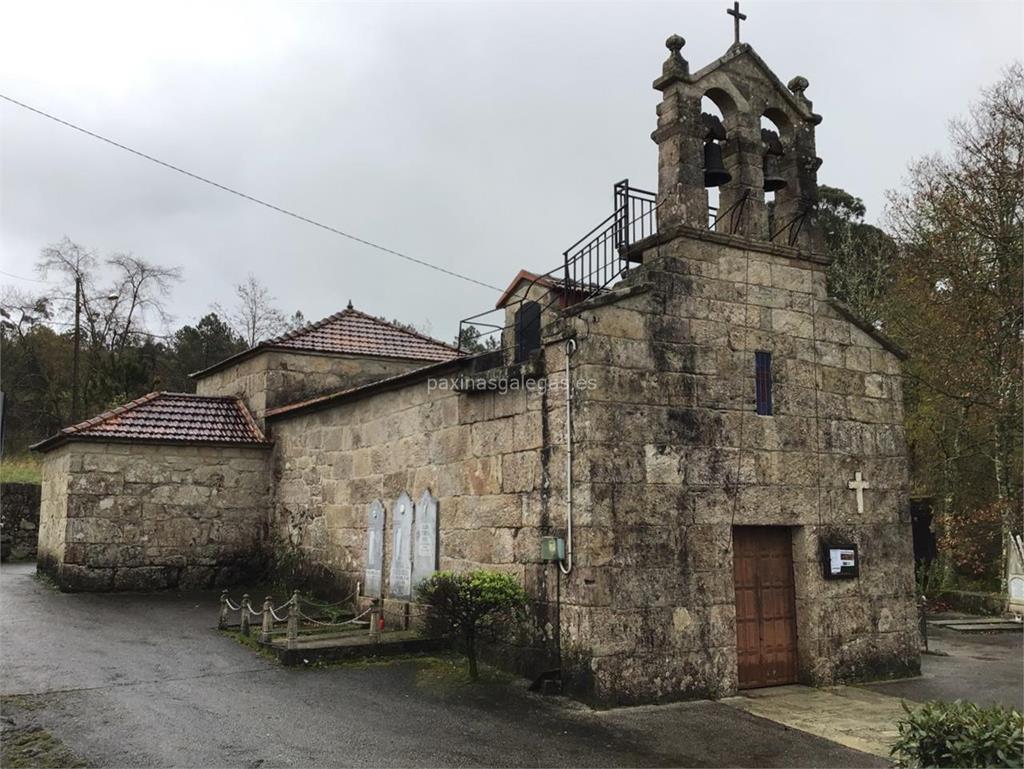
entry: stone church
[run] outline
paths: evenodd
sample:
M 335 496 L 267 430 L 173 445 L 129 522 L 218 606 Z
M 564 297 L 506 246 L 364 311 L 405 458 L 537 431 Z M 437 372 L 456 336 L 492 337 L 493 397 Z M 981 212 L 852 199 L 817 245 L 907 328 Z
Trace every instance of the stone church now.
M 750 46 L 737 40 L 722 57 L 693 73 L 682 54 L 683 39 L 673 35 L 655 88 L 662 96 L 652 137 L 659 153 L 657 194 L 615 184 L 614 210 L 545 275 L 521 271 L 497 303 L 497 323 L 469 319 L 499 344 L 472 354 L 350 308 L 196 373 L 197 394 L 154 393 L 58 433 L 35 447 L 45 455 L 39 566 L 68 591 L 213 586 L 245 579 L 268 557 L 285 551 L 328 568 L 345 587 L 361 584 L 365 600 L 383 598 L 391 621 L 407 609 L 416 582 L 435 569 L 497 568 L 519 577 L 531 598 L 531 621 L 503 657 L 526 674 L 559 668 L 577 696 L 607 704 L 725 696 L 741 688 L 798 682 L 816 684 L 915 674 L 919 666 L 899 348 L 828 295 L 825 273 L 829 260 L 816 219 L 816 125 L 805 77 L 782 83 Z

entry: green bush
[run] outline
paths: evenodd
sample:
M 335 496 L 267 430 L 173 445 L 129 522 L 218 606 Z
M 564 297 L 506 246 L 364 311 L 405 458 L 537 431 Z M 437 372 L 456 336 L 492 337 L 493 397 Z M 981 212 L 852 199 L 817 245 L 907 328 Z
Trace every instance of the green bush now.
M 898 721 L 899 739 L 890 751 L 898 767 L 1022 767 L 1024 763 L 1024 722 L 1018 710 L 997 706 L 983 709 L 976 704 L 957 700 L 951 703 L 935 702 L 927 703 L 912 710 L 903 704 L 907 717 Z
M 455 638 L 461 643 L 468 660 L 470 679 L 478 679 L 477 647 L 479 638 L 485 633 L 494 639 L 520 616 L 526 604 L 526 594 L 514 577 L 505 573 L 481 570 L 464 573 L 438 572 L 417 586 L 417 598 L 425 608 L 425 630 L 433 636 Z

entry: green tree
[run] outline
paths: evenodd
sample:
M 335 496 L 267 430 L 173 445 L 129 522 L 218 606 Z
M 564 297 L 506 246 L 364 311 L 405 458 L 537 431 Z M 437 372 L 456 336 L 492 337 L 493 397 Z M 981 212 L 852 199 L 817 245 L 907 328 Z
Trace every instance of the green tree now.
M 477 353 L 497 349 L 500 343 L 497 334 L 484 335 L 479 328 L 471 324 L 467 324 L 460 327 L 460 331 L 453 343 L 462 353 Z
M 515 578 L 505 573 L 483 570 L 464 573 L 438 572 L 420 584 L 416 590 L 418 599 L 426 608 L 425 625 L 428 633 L 442 637 L 452 637 L 460 642 L 467 657 L 470 679 L 478 679 L 478 643 L 482 634 L 495 638 L 518 618 L 526 604 L 525 592 Z
M 878 323 L 884 315 L 884 303 L 891 287 L 893 266 L 897 255 L 897 246 L 893 239 L 882 230 L 863 221 L 866 211 L 863 201 L 842 189 L 822 185 L 819 189 L 818 219 L 833 261 L 828 271 L 828 282 L 830 293 L 845 303 L 859 316 L 872 323 Z
M 914 481 L 919 488 L 938 490 L 942 516 L 956 516 L 970 523 L 974 515 L 987 515 L 995 504 L 1001 515 L 1001 559 L 994 559 L 989 574 L 1002 576 L 1011 532 L 1019 529 L 1021 504 L 1022 336 L 1024 329 L 1021 289 L 1024 279 L 1024 69 L 1017 63 L 971 107 L 966 117 L 950 123 L 951 153 L 925 157 L 911 164 L 907 188 L 891 194 L 887 213 L 888 227 L 899 245 L 886 312 L 886 329 L 908 352 L 907 423 Z M 957 529 L 968 533 L 973 528 L 966 524 Z
M 161 376 L 161 388 L 174 391 L 192 391 L 195 383 L 190 379 L 189 374 L 199 371 L 246 349 L 246 343 L 236 332 L 215 313 L 211 312 L 202 318 L 195 326 L 185 325 L 174 333 L 162 357 Z

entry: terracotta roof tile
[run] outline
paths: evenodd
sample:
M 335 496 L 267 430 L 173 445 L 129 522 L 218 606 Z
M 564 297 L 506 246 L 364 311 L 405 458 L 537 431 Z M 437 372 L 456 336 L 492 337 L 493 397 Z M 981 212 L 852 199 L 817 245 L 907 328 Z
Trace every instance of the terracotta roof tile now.
M 267 440 L 241 400 L 230 396 L 205 396 L 183 393 L 154 392 L 75 425 L 63 429 L 55 435 L 34 445 L 32 449 L 45 450 L 70 440 L 165 441 L 213 444 L 266 445 Z
M 256 346 L 193 374 L 192 377 L 200 377 L 246 358 L 262 350 L 298 350 L 327 354 L 351 354 L 439 362 L 454 359 L 460 355 L 458 348 L 392 322 L 366 314 L 349 306 L 347 309 L 277 337 L 260 342 Z
M 458 350 L 452 346 L 396 324 L 350 308 L 278 337 L 263 342 L 262 346 L 291 348 L 323 352 L 358 354 L 435 361 L 444 361 L 458 356 Z

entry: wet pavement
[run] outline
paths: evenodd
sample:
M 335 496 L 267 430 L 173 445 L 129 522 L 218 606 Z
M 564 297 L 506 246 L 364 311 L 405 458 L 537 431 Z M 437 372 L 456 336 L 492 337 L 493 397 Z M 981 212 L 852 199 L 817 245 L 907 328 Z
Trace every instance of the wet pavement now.
M 61 594 L 34 579 L 34 565 L 4 565 L 0 570 L 0 685 L 5 714 L 23 726 L 40 726 L 93 766 L 183 767 L 460 766 L 886 766 L 886 761 L 713 701 L 596 712 L 562 698 L 544 698 L 527 692 L 523 681 L 463 685 L 445 662 L 427 660 L 306 670 L 282 668 L 216 632 L 217 594 Z
M 960 699 L 984 705 L 1000 704 L 1024 710 L 1024 637 L 1021 630 L 985 633 L 963 633 L 955 630 L 929 625 L 929 654 L 922 654 L 922 676 L 918 678 L 870 685 L 871 689 L 880 693 L 919 702 L 934 700 L 950 701 Z

